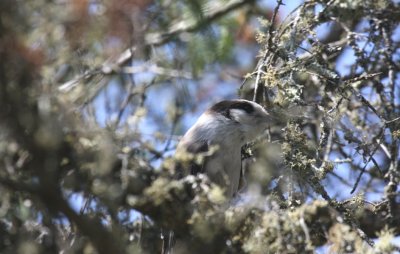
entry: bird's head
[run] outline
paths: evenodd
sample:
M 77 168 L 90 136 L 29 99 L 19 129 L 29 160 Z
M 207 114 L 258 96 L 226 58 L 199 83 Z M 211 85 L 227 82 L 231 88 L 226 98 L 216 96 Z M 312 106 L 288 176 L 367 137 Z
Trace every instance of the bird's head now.
M 246 100 L 240 99 L 234 100 L 225 100 L 217 103 L 212 106 L 208 111 L 208 112 L 213 114 L 222 115 L 225 119 L 227 123 L 237 129 L 242 135 L 242 142 L 245 143 L 251 141 L 259 135 L 267 128 L 267 124 L 270 122 L 271 118 L 267 111 L 260 105 L 254 102 Z

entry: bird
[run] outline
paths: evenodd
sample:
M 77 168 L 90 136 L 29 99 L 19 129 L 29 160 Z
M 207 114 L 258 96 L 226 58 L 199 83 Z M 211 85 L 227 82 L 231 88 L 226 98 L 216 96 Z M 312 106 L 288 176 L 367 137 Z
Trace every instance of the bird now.
M 194 175 L 203 174 L 207 176 L 211 181 L 223 189 L 226 197 L 230 200 L 237 194 L 242 173 L 241 149 L 243 145 L 253 140 L 265 130 L 270 122 L 271 118 L 269 113 L 260 105 L 255 102 L 243 99 L 233 99 L 220 101 L 209 108 L 199 117 L 195 123 L 183 136 L 179 142 L 176 149 L 176 158 L 182 162 L 177 168 L 177 174 L 179 178 L 183 177 L 190 174 Z M 174 243 L 174 232 L 170 230 L 163 234 L 163 243 L 162 254 L 171 254 Z M 201 160 L 197 160 L 197 156 L 201 156 Z
M 195 123 L 183 136 L 177 145 L 176 154 L 187 154 L 191 161 L 187 166 L 187 171 L 180 174 L 191 174 L 196 175 L 201 173 L 206 175 L 211 181 L 223 189 L 225 195 L 228 199 L 232 199 L 237 193 L 239 189 L 239 184 L 242 173 L 241 152 L 242 146 L 258 137 L 267 127 L 271 119 L 270 114 L 262 106 L 255 102 L 243 99 L 233 99 L 231 100 L 223 100 L 213 105 L 202 114 Z M 201 155 L 202 160 L 195 160 L 196 155 Z

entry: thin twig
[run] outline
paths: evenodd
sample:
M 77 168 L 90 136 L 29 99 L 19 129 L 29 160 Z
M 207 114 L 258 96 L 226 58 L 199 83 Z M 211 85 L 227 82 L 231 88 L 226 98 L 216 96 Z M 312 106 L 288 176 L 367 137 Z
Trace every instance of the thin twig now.
M 380 132 L 377 136 L 378 136 L 377 140 L 377 144 L 375 145 L 374 149 L 370 155 L 369 158 L 361 170 L 361 171 L 358 177 L 357 178 L 352 190 L 351 190 L 350 194 L 353 194 L 358 186 L 359 183 L 363 174 L 364 174 L 366 168 L 369 163 L 373 158 L 373 157 L 380 146 L 379 144 L 381 139 L 383 138 L 384 132 L 384 128 L 382 128 Z
M 245 5 L 254 3 L 254 0 L 233 0 L 221 7 L 211 9 L 209 13 L 205 14 L 201 20 L 195 22 L 184 20 L 178 24 L 176 24 L 170 28 L 167 32 L 147 34 L 143 46 L 149 46 L 160 45 L 169 42 L 177 35 L 182 33 L 195 31 L 211 23 L 217 19 L 232 11 L 240 8 Z M 88 79 L 98 74 L 109 75 L 119 71 L 119 69 L 133 57 L 133 53 L 136 51 L 136 47 L 130 47 L 122 52 L 116 59 L 117 60 L 110 59 L 104 62 L 100 67 L 96 67 L 84 74 L 62 84 L 57 88 L 61 92 L 68 92 L 83 80 Z
M 257 74 L 255 84 L 254 92 L 253 101 L 257 101 L 258 98 L 263 89 L 261 88 L 264 88 L 260 86 L 260 81 L 261 73 L 264 67 L 265 67 L 265 63 L 269 54 L 273 50 L 274 26 L 277 14 L 281 5 L 283 5 L 282 0 L 277 0 L 277 6 L 275 7 L 268 32 L 269 37 L 267 42 L 267 46 L 262 60 L 260 62 L 257 68 Z
M 176 78 L 193 79 L 193 77 L 191 73 L 180 70 L 170 69 L 158 66 L 154 64 L 153 65 L 145 64 L 146 65 L 138 66 L 127 66 L 122 68 L 122 72 L 124 73 L 135 74 L 133 73 L 151 72 L 158 75 L 168 76 L 169 77 Z
M 134 96 L 134 88 L 135 86 L 133 78 L 130 82 L 128 90 L 128 93 L 123 102 L 121 103 L 119 111 L 116 119 L 113 125 L 113 127 L 115 130 L 118 126 L 121 120 L 122 116 L 130 102 Z

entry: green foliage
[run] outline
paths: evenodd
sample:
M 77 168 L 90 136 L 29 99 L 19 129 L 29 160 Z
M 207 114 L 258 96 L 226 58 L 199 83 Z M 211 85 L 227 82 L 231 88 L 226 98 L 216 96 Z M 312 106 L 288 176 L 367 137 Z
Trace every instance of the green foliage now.
M 19 1 L 1 0 L 0 5 L 0 197 L 0 253 L 159 253 L 169 240 L 174 242 L 174 253 L 267 253 L 314 253 L 316 248 L 327 244 L 332 253 L 389 253 L 400 250 L 391 240 L 400 233 L 399 174 L 399 108 L 398 27 L 399 5 L 390 1 L 306 1 L 283 21 L 278 0 L 276 10 L 268 10 L 250 0 L 216 1 L 45 1 L 41 0 Z M 212 183 L 204 175 L 176 177 L 179 163 L 184 164 L 185 158 L 172 155 L 181 130 L 186 129 L 188 114 L 223 96 L 229 96 L 227 83 L 236 84 L 244 98 L 253 98 L 268 109 L 273 119 L 265 135 L 243 148 L 243 161 L 247 195 L 235 204 L 223 196 L 224 190 Z M 252 53 L 261 46 L 258 65 L 253 55 L 254 71 L 243 65 L 244 55 L 238 53 L 241 45 Z M 261 20 L 257 36 L 253 34 L 255 18 Z M 382 198 L 379 202 L 368 200 L 370 196 Z M 318 30 L 326 26 L 324 36 Z M 167 239 L 171 230 L 175 239 Z M 247 77 L 242 85 L 241 74 Z M 344 58 L 350 52 L 353 59 Z M 374 247 L 371 238 L 377 239 Z

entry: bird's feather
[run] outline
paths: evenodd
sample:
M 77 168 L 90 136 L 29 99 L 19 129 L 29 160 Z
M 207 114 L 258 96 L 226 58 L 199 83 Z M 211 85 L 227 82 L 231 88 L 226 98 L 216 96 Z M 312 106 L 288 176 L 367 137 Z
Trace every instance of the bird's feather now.
M 205 153 L 209 151 L 209 146 L 206 140 L 199 140 L 199 141 L 189 144 L 186 149 L 188 153 L 197 154 Z M 204 161 L 200 164 L 195 162 L 196 161 L 191 161 L 189 166 L 191 175 L 192 174 L 195 175 L 199 173 L 204 173 L 204 166 L 205 160 L 202 160 Z

